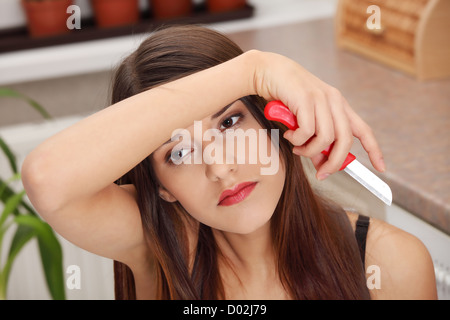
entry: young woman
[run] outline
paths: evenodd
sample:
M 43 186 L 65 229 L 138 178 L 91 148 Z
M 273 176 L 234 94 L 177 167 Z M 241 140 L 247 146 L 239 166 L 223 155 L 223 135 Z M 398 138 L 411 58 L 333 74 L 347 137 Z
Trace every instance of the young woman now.
M 184 26 L 164 29 L 154 33 L 118 67 L 113 84 L 112 105 L 50 138 L 28 155 L 22 168 L 23 180 L 29 199 L 47 222 L 60 234 L 81 248 L 115 260 L 116 298 L 121 299 L 334 299 L 404 298 L 423 299 L 436 298 L 433 266 L 427 251 L 420 241 L 410 235 L 383 222 L 371 219 L 367 235 L 355 238 L 357 216 L 327 202 L 313 192 L 303 172 L 300 156 L 311 158 L 317 169 L 317 178 L 322 180 L 339 169 L 351 146 L 354 136 L 360 139 L 376 169 L 384 171 L 382 155 L 372 132 L 363 120 L 356 115 L 339 92 L 312 75 L 295 62 L 276 54 L 252 50 L 244 53 L 237 45 L 221 34 L 202 27 Z M 260 170 L 268 164 L 232 161 L 239 155 L 228 149 L 221 153 L 222 161 L 206 161 L 207 156 L 218 156 L 205 152 L 216 140 L 204 138 L 206 131 L 213 132 L 217 140 L 229 138 L 228 133 L 239 128 L 244 132 L 266 130 L 267 135 L 257 135 L 257 146 L 269 148 L 279 161 L 279 168 L 271 174 L 263 175 Z M 294 132 L 264 118 L 263 109 L 267 100 L 282 100 L 297 117 L 299 128 Z M 365 267 L 377 265 L 379 283 L 375 288 L 367 287 Z M 334 141 L 334 148 L 326 160 L 320 152 Z M 248 159 L 254 149 L 246 144 L 244 158 Z M 280 139 L 272 139 L 269 133 L 277 129 Z M 170 139 L 178 129 L 178 139 Z M 186 161 L 198 159 L 203 154 L 202 162 Z

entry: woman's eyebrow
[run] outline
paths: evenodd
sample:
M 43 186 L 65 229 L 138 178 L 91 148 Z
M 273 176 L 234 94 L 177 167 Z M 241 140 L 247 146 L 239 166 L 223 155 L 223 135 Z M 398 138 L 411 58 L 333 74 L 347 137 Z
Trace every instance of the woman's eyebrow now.
M 231 103 L 220 110 L 216 113 L 211 116 L 211 120 L 213 120 L 217 118 L 225 112 L 226 112 L 226 110 L 232 106 L 235 102 L 234 102 L 232 103 Z
M 161 145 L 158 149 L 159 149 L 164 146 L 168 144 L 173 141 L 176 141 L 171 139 L 173 139 L 173 137 L 169 139 Z

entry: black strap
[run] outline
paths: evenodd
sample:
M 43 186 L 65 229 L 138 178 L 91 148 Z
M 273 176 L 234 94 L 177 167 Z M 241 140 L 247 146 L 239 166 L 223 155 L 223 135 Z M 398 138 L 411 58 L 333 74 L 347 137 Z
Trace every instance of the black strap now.
M 370 222 L 370 218 L 366 216 L 362 215 L 358 215 L 358 219 L 356 222 L 355 235 L 358 245 L 363 265 L 365 271 L 365 258 L 366 242 L 367 234 Z

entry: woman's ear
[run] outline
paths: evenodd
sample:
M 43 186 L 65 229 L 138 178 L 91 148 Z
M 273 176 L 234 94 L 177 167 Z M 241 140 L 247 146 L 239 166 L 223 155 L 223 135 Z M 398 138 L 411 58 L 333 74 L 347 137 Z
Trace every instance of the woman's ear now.
M 174 202 L 178 200 L 168 191 L 164 188 L 163 187 L 159 187 L 159 196 L 164 200 L 168 202 Z

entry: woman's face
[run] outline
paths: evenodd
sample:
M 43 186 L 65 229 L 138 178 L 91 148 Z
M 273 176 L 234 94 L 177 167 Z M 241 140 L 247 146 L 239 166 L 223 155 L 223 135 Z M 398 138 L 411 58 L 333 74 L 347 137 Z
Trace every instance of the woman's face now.
M 279 156 L 278 139 L 272 144 L 270 138 L 271 132 L 263 131 L 260 125 L 242 102 L 238 100 L 214 115 L 195 123 L 184 130 L 180 130 L 174 139 L 158 148 L 152 155 L 152 165 L 161 184 L 160 195 L 164 200 L 172 202 L 178 201 L 194 219 L 215 229 L 234 233 L 247 234 L 256 230 L 268 222 L 276 207 L 282 192 L 285 178 L 285 170 Z M 277 170 L 268 170 L 271 174 L 260 174 L 270 166 Z M 271 163 L 275 159 L 280 165 L 267 164 L 269 154 Z

